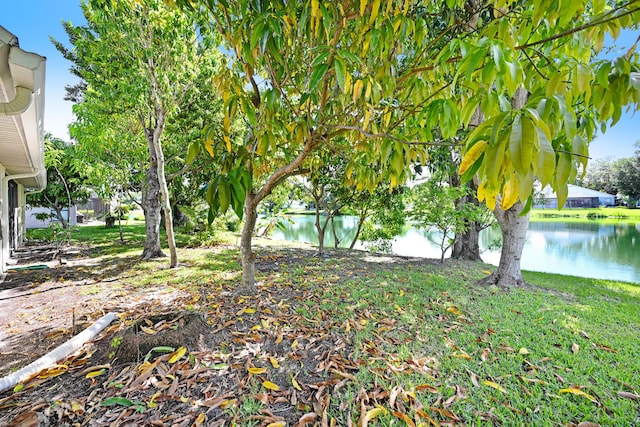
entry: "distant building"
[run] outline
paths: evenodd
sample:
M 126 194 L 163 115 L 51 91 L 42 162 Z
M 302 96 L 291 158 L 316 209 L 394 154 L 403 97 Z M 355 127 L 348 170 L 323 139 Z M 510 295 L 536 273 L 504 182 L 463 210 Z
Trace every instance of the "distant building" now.
M 568 208 L 595 208 L 603 206 L 615 206 L 615 196 L 610 194 L 589 189 L 569 184 L 567 201 L 563 207 Z M 556 193 L 548 186 L 541 191 L 534 204 L 534 208 L 558 208 L 558 202 Z

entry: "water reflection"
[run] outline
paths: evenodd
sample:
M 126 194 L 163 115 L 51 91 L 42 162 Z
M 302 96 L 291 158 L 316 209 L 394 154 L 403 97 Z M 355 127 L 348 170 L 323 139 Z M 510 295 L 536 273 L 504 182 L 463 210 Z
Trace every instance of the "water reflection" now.
M 529 270 L 607 279 L 621 280 L 640 283 L 640 224 L 600 224 L 592 222 L 531 222 L 523 254 L 522 269 Z M 392 248 L 393 252 L 398 255 L 440 258 L 439 240 L 441 235 L 434 231 L 427 232 L 413 228 L 408 229 L 394 241 Z M 285 232 L 279 230 L 274 233 L 274 238 L 311 242 L 317 244 L 317 235 L 314 224 L 315 218 L 311 215 L 296 215 L 291 217 L 294 221 Z M 500 236 L 499 227 L 483 230 L 480 236 L 480 244 L 485 262 L 498 265 L 500 250 L 487 250 Z M 356 217 L 344 216 L 335 219 L 342 248 L 348 246 L 355 234 L 356 226 Z M 324 245 L 333 246 L 333 236 L 328 227 Z

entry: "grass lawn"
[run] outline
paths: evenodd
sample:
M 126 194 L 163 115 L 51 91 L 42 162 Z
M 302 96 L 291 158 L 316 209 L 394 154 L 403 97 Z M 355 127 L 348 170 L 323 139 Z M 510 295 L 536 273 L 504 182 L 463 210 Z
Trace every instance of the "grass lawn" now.
M 233 291 L 241 276 L 237 250 L 232 247 L 178 250 L 183 267 L 173 271 L 166 268 L 167 259 L 130 264 L 114 278 L 132 300 L 147 294 L 180 291 L 190 294 L 177 305 L 154 306 L 153 311 L 195 312 L 205 316 L 212 330 L 206 351 L 188 346 L 186 354 L 151 355 L 146 359 L 124 365 L 101 360 L 105 373 L 90 380 L 67 373 L 40 386 L 54 391 L 38 401 L 25 389 L 14 397 L 70 416 L 63 402 L 80 402 L 87 410 L 81 415 L 76 411 L 74 421 L 116 417 L 123 423 L 164 418 L 167 426 L 181 418 L 197 425 L 277 426 L 294 425 L 371 425 L 566 426 L 589 422 L 604 426 L 640 426 L 640 285 L 539 273 L 525 273 L 529 287 L 506 290 L 475 285 L 494 267 L 481 264 L 448 261 L 442 266 L 435 261 L 371 255 L 363 252 L 333 251 L 325 258 L 313 257 L 313 248 L 257 239 L 257 295 L 239 295 Z M 141 226 L 126 226 L 127 246 L 117 242 L 117 231 L 82 226 L 73 237 L 93 245 L 104 259 L 131 258 L 140 252 Z M 123 319 L 121 330 L 151 313 L 147 305 L 144 310 L 132 310 Z M 72 381 L 85 392 L 78 394 L 53 386 L 56 381 Z M 114 338 L 106 338 L 101 345 L 108 346 Z M 179 240 L 184 245 L 190 240 L 183 235 Z M 149 321 L 148 328 L 161 328 Z
M 640 222 L 640 209 L 629 209 L 625 207 L 618 207 L 614 208 L 594 208 L 590 209 L 584 208 L 565 208 L 561 210 L 555 209 L 531 209 L 531 219 L 537 221 L 547 221 L 562 220 L 560 221 L 575 220 L 582 221 L 586 219 L 609 222 L 610 221 L 617 222 L 621 221 L 628 222 Z

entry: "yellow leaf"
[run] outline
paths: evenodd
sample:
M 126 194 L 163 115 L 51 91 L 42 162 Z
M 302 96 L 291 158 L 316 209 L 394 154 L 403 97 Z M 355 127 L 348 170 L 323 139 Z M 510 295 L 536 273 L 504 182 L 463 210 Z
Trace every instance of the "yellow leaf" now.
M 502 210 L 507 210 L 513 206 L 517 202 L 519 198 L 518 189 L 519 183 L 517 178 L 515 174 L 511 174 L 510 178 L 504 183 L 503 188 L 503 196 L 501 200 L 501 206 Z
M 280 390 L 280 387 L 276 384 L 273 383 L 269 381 L 265 381 L 262 383 L 263 387 L 264 387 L 269 390 L 278 391 Z
M 482 273 L 489 275 L 493 274 L 492 273 L 491 271 L 487 270 L 482 270 Z
M 478 159 L 484 152 L 488 145 L 487 141 L 479 141 L 468 149 L 463 158 L 461 162 L 459 167 L 458 174 L 461 175 L 465 173 Z
M 369 20 L 369 25 L 373 25 L 374 22 L 378 15 L 380 6 L 381 0 L 374 0 L 372 6 L 371 12 Z
M 278 362 L 275 358 L 270 356 L 269 359 L 270 362 L 273 367 L 277 369 L 278 368 L 280 368 L 280 366 Z
M 486 380 L 482 383 L 484 384 L 498 390 L 503 393 L 507 393 L 506 389 L 493 381 Z
M 252 308 L 246 308 L 242 311 L 247 314 L 252 314 L 256 312 L 256 310 Z
M 186 347 L 180 346 L 175 352 L 171 353 L 171 355 L 168 361 L 169 364 L 172 364 L 176 362 L 180 359 L 185 355 L 187 351 Z
M 282 421 L 277 421 L 279 422 L 274 422 L 267 425 L 266 427 L 286 427 L 286 422 Z
M 214 157 L 213 146 L 213 141 L 210 139 L 208 139 L 205 143 L 205 147 L 207 151 L 210 155 L 212 157 Z
M 37 376 L 39 378 L 46 378 L 55 377 L 67 372 L 68 367 L 65 365 L 57 365 L 53 367 L 48 369 Z
M 562 389 L 558 392 L 561 394 L 568 393 L 585 397 L 586 398 L 593 402 L 597 402 L 596 398 L 586 393 L 579 389 L 571 387 L 571 388 Z
M 98 370 L 87 373 L 85 377 L 89 379 L 92 378 L 102 375 L 106 370 L 105 369 L 101 369 L 99 370 Z
M 291 377 L 291 381 L 294 388 L 299 391 L 302 391 L 302 389 L 301 387 L 294 377 Z
M 231 145 L 231 141 L 229 137 L 230 136 L 224 135 L 223 137 L 226 144 L 226 147 L 229 153 L 232 149 Z M 210 153 L 213 158 L 213 156 L 212 151 L 211 149 Z
M 456 352 L 452 353 L 451 357 L 459 358 L 467 360 L 471 360 L 472 358 L 471 356 L 466 353 L 462 351 L 458 352 Z
M 519 354 L 523 355 L 527 355 L 530 354 L 530 353 L 527 348 L 524 347 L 520 348 L 519 353 Z
M 200 413 L 196 419 L 195 421 L 195 425 L 198 426 L 202 425 L 206 420 L 206 417 L 204 413 Z
M 446 309 L 447 312 L 457 315 L 462 315 L 463 313 L 455 306 L 451 306 Z
M 249 368 L 248 371 L 251 374 L 257 375 L 265 373 L 267 370 L 267 368 L 260 368 L 252 367 L 254 368 Z
M 24 388 L 24 384 L 20 383 L 21 384 L 17 384 L 13 389 L 13 392 L 16 393 L 20 391 Z
M 319 2 L 319 0 L 312 0 L 311 3 L 311 16 L 315 18 L 318 14 Z
M 296 338 L 291 345 L 292 348 L 296 348 L 298 346 L 298 342 Z
M 363 16 L 366 10 L 367 2 L 367 0 L 360 0 L 360 15 Z
M 154 335 L 158 332 L 153 329 L 145 326 L 140 326 L 140 329 L 145 333 L 149 335 Z
M 363 426 L 366 426 L 368 422 L 377 417 L 381 415 L 387 415 L 387 409 L 379 405 L 376 406 L 376 407 L 367 411 L 363 419 Z
M 152 395 L 152 396 L 150 400 L 147 404 L 147 405 L 149 408 L 153 408 L 157 407 L 157 402 L 156 404 L 155 399 L 161 395 L 161 392 L 159 391 Z

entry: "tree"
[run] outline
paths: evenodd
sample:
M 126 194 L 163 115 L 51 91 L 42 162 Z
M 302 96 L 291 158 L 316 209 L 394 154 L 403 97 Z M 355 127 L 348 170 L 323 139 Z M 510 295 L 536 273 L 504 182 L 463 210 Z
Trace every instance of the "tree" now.
M 620 159 L 613 164 L 613 172 L 615 176 L 616 183 L 620 193 L 628 197 L 628 208 L 635 208 L 640 198 L 640 143 L 636 143 L 637 150 L 634 157 Z
M 426 182 L 420 184 L 413 188 L 411 199 L 413 203 L 409 216 L 417 227 L 427 230 L 434 228 L 440 233 L 438 244 L 441 252 L 440 263 L 444 262 L 445 253 L 454 245 L 456 236 L 465 232 L 470 223 L 476 223 L 482 215 L 484 208 L 473 203 L 461 203 L 462 198 L 470 192 L 470 188 L 466 186 L 453 186 L 449 184 L 450 177 L 444 170 L 432 174 Z
M 55 212 L 51 215 L 58 220 L 64 229 L 68 229 L 67 219 L 64 214 L 64 210 L 67 209 L 67 213 L 71 215 L 71 209 L 73 205 L 86 203 L 90 196 L 90 192 L 86 189 L 86 176 L 83 172 L 83 168 L 79 164 L 75 146 L 49 134 L 45 136 L 45 164 L 47 171 L 47 187 L 40 193 L 27 194 L 27 205 L 48 208 Z
M 582 179 L 577 178 L 577 184 L 593 190 L 600 191 L 615 195 L 619 192 L 617 180 L 615 174 L 613 162 L 611 159 L 598 159 L 590 163 L 589 167 L 585 175 Z
M 254 292 L 254 258 L 251 247 L 257 204 L 288 176 L 301 173 L 311 153 L 344 137 L 353 144 L 346 175 L 357 187 L 371 189 L 387 179 L 393 189 L 409 176 L 409 166 L 416 161 L 425 162 L 426 146 L 439 144 L 436 134 L 445 141 L 467 126 L 478 107 L 486 118 L 467 138 L 461 172 L 468 178 L 479 173 L 478 195 L 493 209 L 500 198 L 502 210 L 517 209 L 531 199 L 534 176 L 553 186 L 557 193 L 566 195 L 566 183 L 577 175 L 577 163 L 586 166 L 589 142 L 599 122 L 616 123 L 624 105 L 638 103 L 637 58 L 628 55 L 613 62 L 592 62 L 592 45 L 598 51 L 606 35 L 637 24 L 640 9 L 634 0 L 617 4 L 573 2 L 570 7 L 551 7 L 548 0 L 520 3 L 451 0 L 445 3 L 358 1 L 344 1 L 329 4 L 317 1 L 269 1 L 227 0 L 194 3 L 207 11 L 211 24 L 224 37 L 228 63 L 221 68 L 216 81 L 225 102 L 226 134 L 223 141 L 211 141 L 212 152 L 235 155 L 216 180 L 210 199 L 213 206 L 244 208 L 245 224 L 242 235 L 243 291 Z M 233 135 L 228 129 L 233 117 L 243 114 L 249 129 L 245 135 Z M 515 106 L 510 102 L 518 90 L 527 94 L 526 104 Z M 177 2 L 187 6 L 195 4 L 186 0 Z
M 146 149 L 146 180 L 143 187 L 143 208 L 145 213 L 146 237 L 143 260 L 164 255 L 160 246 L 159 229 L 162 209 L 166 220 L 165 225 L 171 259 L 170 268 L 177 265 L 170 197 L 165 170 L 166 164 L 163 143 L 166 128 L 180 108 L 188 104 L 190 98 L 198 96 L 201 73 L 208 73 L 215 56 L 213 49 L 203 53 L 202 46 L 212 42 L 211 33 L 204 31 L 197 32 L 194 23 L 185 15 L 164 5 L 163 1 L 129 1 L 123 0 L 114 5 L 98 1 L 90 1 L 82 5 L 88 27 L 65 26 L 74 50 L 62 52 L 75 63 L 74 70 L 83 80 L 86 87 L 82 92 L 81 102 L 75 110 L 80 122 L 74 126 L 74 136 L 83 144 L 101 144 L 108 134 L 110 143 L 122 145 L 123 139 L 136 147 L 135 153 Z

